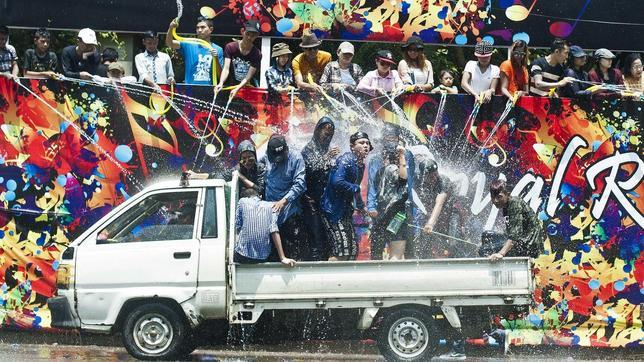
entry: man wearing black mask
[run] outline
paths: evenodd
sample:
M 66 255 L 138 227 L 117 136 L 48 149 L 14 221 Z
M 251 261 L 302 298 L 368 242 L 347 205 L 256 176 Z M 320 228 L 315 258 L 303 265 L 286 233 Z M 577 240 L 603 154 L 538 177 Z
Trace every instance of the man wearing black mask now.
M 339 154 L 340 149 L 337 147 L 330 148 L 330 144 L 334 134 L 335 128 L 333 120 L 327 116 L 323 116 L 318 122 L 315 128 L 313 136 L 311 140 L 302 151 L 302 155 L 306 169 L 306 180 L 307 190 L 303 197 L 303 210 L 309 236 L 311 259 L 315 261 L 323 260 L 327 259 L 326 244 L 327 246 L 326 234 L 322 222 L 320 210 L 320 200 L 328 183 L 329 175 L 329 171 L 333 165 L 335 157 Z

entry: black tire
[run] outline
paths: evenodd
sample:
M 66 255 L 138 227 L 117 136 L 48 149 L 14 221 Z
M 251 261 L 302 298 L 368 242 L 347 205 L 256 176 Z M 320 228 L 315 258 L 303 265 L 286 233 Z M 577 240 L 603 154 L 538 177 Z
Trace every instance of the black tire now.
M 387 361 L 429 361 L 436 352 L 439 345 L 439 335 L 433 319 L 429 313 L 419 308 L 409 307 L 405 307 L 394 311 L 385 316 L 383 320 L 377 336 L 378 348 Z
M 183 317 L 166 305 L 159 303 L 152 303 L 139 306 L 132 310 L 126 318 L 122 331 L 124 346 L 133 357 L 143 360 L 169 360 L 188 355 L 186 347 L 190 348 L 190 344 L 186 345 L 186 339 L 189 338 L 190 332 Z

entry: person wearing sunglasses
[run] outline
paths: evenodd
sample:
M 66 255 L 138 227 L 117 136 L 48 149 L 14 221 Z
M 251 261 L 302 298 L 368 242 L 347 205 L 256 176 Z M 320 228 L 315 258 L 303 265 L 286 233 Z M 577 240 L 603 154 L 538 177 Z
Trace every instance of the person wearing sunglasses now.
M 514 41 L 510 49 L 510 59 L 503 61 L 500 66 L 500 94 L 504 95 L 509 98 L 512 98 L 518 91 L 518 96 L 527 95 L 529 90 L 529 82 L 527 66 L 527 61 L 529 53 L 527 43 L 522 40 Z
M 424 44 L 421 38 L 417 36 L 411 36 L 402 47 L 403 53 L 403 60 L 400 61 L 397 69 L 404 84 L 413 86 L 415 92 L 427 92 L 431 91 L 434 85 L 434 81 L 432 64 L 426 57 L 423 50 Z
M 292 65 L 293 73 L 296 85 L 300 89 L 312 91 L 322 91 L 322 87 L 318 84 L 327 64 L 333 59 L 329 52 L 318 50 L 322 42 L 314 33 L 308 31 L 303 34 L 301 42 L 299 46 L 304 51 L 293 58 Z M 309 73 L 314 82 L 309 84 Z

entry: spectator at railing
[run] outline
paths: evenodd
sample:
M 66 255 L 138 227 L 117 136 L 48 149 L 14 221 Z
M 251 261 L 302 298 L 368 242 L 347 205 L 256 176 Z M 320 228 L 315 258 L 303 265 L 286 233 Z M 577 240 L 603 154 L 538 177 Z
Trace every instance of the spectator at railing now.
M 52 51 L 50 51 L 50 40 L 51 36 L 49 31 L 44 28 L 39 28 L 34 34 L 34 48 L 26 49 L 23 62 L 23 75 L 28 78 L 41 78 L 48 77 L 53 79 L 57 79 L 58 73 L 59 63 L 57 55 Z
M 9 78 L 18 76 L 19 70 L 17 62 L 18 60 L 17 52 L 13 46 L 8 44 L 9 33 L 9 29 L 5 26 L 0 26 L 0 76 L 4 76 Z
M 170 56 L 163 52 L 158 52 L 158 46 L 159 40 L 157 35 L 154 31 L 150 30 L 144 33 L 142 42 L 145 47 L 145 51 L 135 56 L 135 64 L 139 77 L 139 81 L 152 87 L 158 87 L 158 84 L 174 84 L 174 73 Z
M 397 71 L 390 68 L 396 64 L 390 51 L 386 50 L 381 50 L 376 53 L 375 60 L 377 69 L 368 72 L 363 78 L 358 85 L 357 90 L 372 96 L 376 96 L 388 93 L 395 92 L 404 86 Z
M 413 86 L 415 92 L 429 92 L 434 86 L 434 80 L 432 64 L 426 57 L 423 51 L 424 44 L 421 38 L 417 36 L 411 36 L 402 47 L 403 53 L 403 59 L 399 62 L 397 70 L 404 84 Z
M 213 66 L 212 61 L 216 58 L 222 67 L 225 59 L 222 48 L 209 40 L 214 29 L 212 20 L 204 17 L 197 18 L 196 30 L 197 38 L 210 43 L 212 49 L 209 49 L 198 43 L 174 40 L 172 34 L 174 29 L 178 28 L 178 23 L 176 19 L 171 22 L 166 37 L 166 45 L 171 48 L 179 51 L 183 55 L 185 66 L 185 83 L 190 84 L 213 85 Z
M 517 92 L 519 97 L 520 96 L 529 94 L 529 79 L 527 67 L 527 62 L 529 54 L 529 50 L 526 42 L 522 40 L 518 40 L 512 43 L 510 50 L 510 58 L 501 63 L 500 68 L 500 93 L 511 99 Z
M 572 78 L 577 81 L 572 82 L 561 89 L 561 94 L 562 96 L 571 98 L 590 97 L 594 91 L 599 88 L 591 88 L 589 81 L 588 74 L 584 69 L 587 62 L 587 55 L 581 47 L 575 45 L 570 47 L 570 57 L 568 63 L 569 67 L 565 71 L 565 77 Z
M 448 69 L 443 69 L 440 73 L 439 80 L 440 84 L 430 92 L 432 93 L 451 94 L 458 94 L 458 88 L 453 84 L 454 80 L 454 76 Z
M 643 66 L 641 56 L 639 53 L 632 53 L 627 56 L 625 60 L 623 70 L 622 69 L 623 74 L 625 89 L 637 97 L 641 97 L 644 90 L 644 77 L 642 76 L 643 70 Z
M 275 91 L 280 92 L 287 91 L 293 84 L 293 74 L 292 70 L 288 65 L 292 53 L 286 43 L 278 43 L 272 46 L 272 53 L 271 55 L 274 60 L 274 65 L 269 68 L 266 72 L 267 87 L 269 91 Z
M 620 71 L 613 67 L 613 60 L 616 58 L 614 54 L 607 49 L 601 48 L 596 50 L 594 54 L 595 62 L 594 68 L 590 70 L 588 74 L 590 81 L 597 84 L 614 85 L 623 86 L 623 77 Z M 622 97 L 621 91 L 618 89 L 607 89 L 605 88 L 600 90 L 593 95 L 593 98 L 600 99 L 618 99 Z
M 225 59 L 218 85 L 215 88 L 215 92 L 220 91 L 228 79 L 231 67 L 234 75 L 234 83 L 237 84 L 231 91 L 229 96 L 234 97 L 239 90 L 244 86 L 250 83 L 260 66 L 262 56 L 261 52 L 254 44 L 255 40 L 260 36 L 260 28 L 259 23 L 255 20 L 250 20 L 245 23 L 243 38 L 239 41 L 235 40 L 227 44 L 224 49 L 224 55 Z
M 98 65 L 96 75 L 103 77 L 108 77 L 108 69 L 111 64 L 119 60 L 119 56 L 118 52 L 115 48 L 111 47 L 107 47 L 102 50 L 101 56 L 101 64 Z
M 293 58 L 292 66 L 295 82 L 299 89 L 314 91 L 322 89 L 319 83 L 321 77 L 327 64 L 331 61 L 331 54 L 325 51 L 318 50 L 322 42 L 314 33 L 306 31 L 302 36 L 302 40 L 299 46 L 304 51 Z M 314 82 L 309 84 L 309 78 Z
M 351 63 L 355 52 L 352 44 L 348 42 L 342 42 L 337 50 L 338 60 L 331 62 L 325 66 L 324 71 L 320 80 L 320 84 L 326 91 L 335 91 L 346 90 L 353 91 L 356 87 L 363 77 L 363 70 L 357 63 Z
M 469 61 L 465 66 L 461 82 L 461 86 L 467 93 L 476 97 L 481 102 L 485 103 L 489 102 L 494 94 L 498 84 L 500 71 L 498 66 L 491 64 L 491 56 L 493 51 L 492 44 L 486 41 L 479 41 L 476 46 L 474 54 L 478 61 Z
M 62 70 L 64 76 L 71 78 L 90 80 L 93 75 L 97 75 L 98 67 L 100 63 L 100 56 L 97 50 L 98 44 L 95 32 L 87 27 L 79 31 L 77 39 L 77 45 L 71 45 L 64 48 L 61 55 Z
M 555 38 L 551 45 L 551 53 L 547 56 L 536 59 L 531 65 L 530 70 L 530 74 L 532 78 L 530 88 L 530 95 L 546 97 L 550 95 L 557 96 L 556 91 L 572 83 L 575 79 L 568 77 L 564 77 L 564 65 L 568 57 L 569 51 L 569 46 L 563 39 Z

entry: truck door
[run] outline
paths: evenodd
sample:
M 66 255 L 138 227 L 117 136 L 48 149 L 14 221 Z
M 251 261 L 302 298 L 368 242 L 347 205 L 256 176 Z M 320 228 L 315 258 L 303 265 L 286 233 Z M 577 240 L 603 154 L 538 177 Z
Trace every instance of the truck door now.
M 187 300 L 196 293 L 200 242 L 197 236 L 197 226 L 203 203 L 201 189 L 182 188 L 153 192 L 116 215 L 98 228 L 96 234 L 80 245 L 77 253 L 76 270 L 76 286 L 78 313 L 83 324 L 113 324 L 123 303 L 128 299 L 154 296 L 171 298 L 179 302 Z

